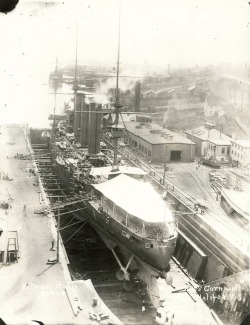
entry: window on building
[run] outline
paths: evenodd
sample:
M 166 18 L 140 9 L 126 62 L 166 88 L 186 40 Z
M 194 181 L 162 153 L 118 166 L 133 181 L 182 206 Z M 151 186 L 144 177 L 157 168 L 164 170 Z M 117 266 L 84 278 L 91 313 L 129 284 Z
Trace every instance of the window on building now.
M 232 150 L 231 152 L 233 156 L 234 152 L 234 151 Z
M 221 151 L 223 155 L 225 152 L 225 148 L 222 148 Z
M 148 150 L 148 156 L 151 157 L 151 152 L 152 151 Z

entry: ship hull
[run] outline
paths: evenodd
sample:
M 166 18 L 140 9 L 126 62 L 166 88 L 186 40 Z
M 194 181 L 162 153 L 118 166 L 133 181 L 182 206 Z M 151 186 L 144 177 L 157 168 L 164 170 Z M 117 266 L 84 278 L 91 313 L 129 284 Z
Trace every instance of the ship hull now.
M 127 252 L 129 252 L 137 257 L 142 261 L 150 266 L 156 275 L 157 274 L 167 271 L 170 260 L 175 248 L 176 237 L 174 237 L 165 242 L 161 241 L 151 240 L 137 236 L 124 226 L 122 225 L 113 218 L 108 217 L 107 213 L 100 213 L 98 210 L 98 204 L 93 201 L 84 201 L 80 208 L 85 208 L 82 214 L 78 212 L 78 218 L 87 219 L 89 223 L 99 234 L 101 233 L 112 241 L 113 245 L 108 248 L 117 245 L 120 247 L 125 247 Z
M 124 250 L 131 255 L 134 255 L 138 261 L 142 262 L 150 267 L 155 275 L 161 275 L 169 270 L 169 263 L 175 248 L 177 233 L 173 237 L 163 241 L 144 237 L 139 233 L 135 233 L 128 228 L 113 216 L 104 212 L 99 210 L 99 202 L 94 199 L 83 199 L 82 203 L 78 204 L 78 208 L 83 209 L 82 212 L 78 212 L 77 215 L 78 219 L 87 219 L 88 223 L 103 237 L 108 238 L 114 243 L 108 248 L 112 248 L 118 245 L 124 252 Z M 66 167 L 61 165 L 57 164 L 56 172 L 63 187 L 68 189 L 69 192 L 73 190 L 73 174 L 70 174 Z M 90 194 L 94 187 L 84 184 L 85 194 Z

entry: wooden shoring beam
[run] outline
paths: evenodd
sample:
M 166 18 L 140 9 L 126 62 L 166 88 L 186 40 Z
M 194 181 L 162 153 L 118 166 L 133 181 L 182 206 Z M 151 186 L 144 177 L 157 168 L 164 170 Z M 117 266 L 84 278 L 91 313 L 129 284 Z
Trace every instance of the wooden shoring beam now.
M 52 197 L 56 198 L 60 197 L 64 198 L 67 196 L 65 195 L 47 195 L 48 198 L 54 198 Z
M 45 181 L 44 179 L 43 184 L 46 185 L 60 185 L 60 182 L 59 181 L 55 179 L 56 180 L 51 180 L 51 182 L 49 181 Z
M 49 188 L 45 187 L 45 190 L 48 191 L 61 191 L 66 189 L 58 188 Z
M 38 173 L 40 174 L 40 177 L 46 177 L 53 176 L 51 173 L 51 171 L 46 172 L 48 173 L 42 172 Z
M 47 168 L 52 166 L 51 162 L 50 164 L 37 164 L 38 168 L 44 167 L 42 168 L 46 167 Z
M 43 175 L 43 172 L 40 173 L 41 177 L 56 177 L 58 176 L 50 172 L 49 176 L 47 172 L 46 175 Z
M 59 180 L 56 178 L 50 178 L 44 177 L 46 178 L 41 178 L 42 180 L 47 181 L 52 181 L 53 183 L 53 181 L 57 182 Z M 49 176 L 48 175 L 48 177 L 49 177 Z

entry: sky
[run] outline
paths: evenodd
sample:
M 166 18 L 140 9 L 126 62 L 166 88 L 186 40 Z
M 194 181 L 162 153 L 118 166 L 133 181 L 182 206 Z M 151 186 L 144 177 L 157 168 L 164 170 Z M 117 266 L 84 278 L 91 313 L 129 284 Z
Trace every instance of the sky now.
M 76 35 L 78 35 L 78 62 L 85 65 L 92 64 L 115 66 L 116 62 L 118 38 L 118 24 L 119 0 L 86 0 L 81 2 L 72 0 L 56 1 L 52 2 L 20 0 L 15 10 L 7 14 L 0 14 L 0 88 L 2 93 L 0 97 L 1 121 L 10 120 L 16 121 L 28 119 L 33 123 L 38 125 L 45 117 L 50 108 L 45 105 L 54 106 L 50 99 L 44 100 L 48 92 L 46 87 L 41 91 L 41 84 L 48 82 L 48 74 L 54 68 L 56 57 L 58 57 L 59 67 L 69 63 L 74 63 L 75 53 Z M 250 20 L 250 6 L 246 0 L 121 0 L 121 71 L 136 75 L 140 75 L 147 70 L 162 69 L 166 70 L 169 64 L 173 67 L 180 67 L 200 65 L 218 64 L 224 62 L 244 65 L 249 64 L 250 52 L 250 40 L 249 36 Z

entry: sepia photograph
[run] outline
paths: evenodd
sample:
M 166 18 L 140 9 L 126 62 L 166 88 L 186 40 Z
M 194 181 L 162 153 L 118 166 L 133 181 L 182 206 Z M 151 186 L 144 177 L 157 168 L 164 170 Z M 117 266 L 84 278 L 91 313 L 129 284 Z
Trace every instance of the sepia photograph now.
M 26 0 L 0 0 L 0 325 L 250 325 L 250 19 L 250 2 L 242 0 Z

